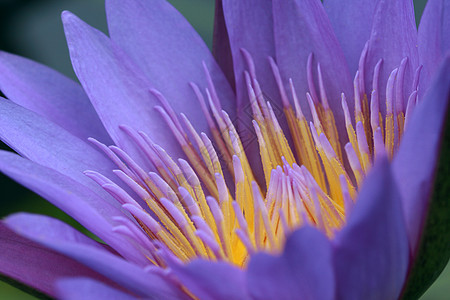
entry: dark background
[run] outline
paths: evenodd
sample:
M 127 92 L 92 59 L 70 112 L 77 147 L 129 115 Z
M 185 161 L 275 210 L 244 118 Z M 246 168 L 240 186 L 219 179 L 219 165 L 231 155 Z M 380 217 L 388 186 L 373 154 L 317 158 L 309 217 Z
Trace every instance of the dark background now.
M 104 0 L 0 0 L 0 49 L 27 57 L 49 66 L 72 78 L 76 79 L 71 66 L 60 17 L 61 10 L 70 10 L 91 25 L 107 33 L 106 19 L 104 9 Z M 0 174 L 0 218 L 15 212 L 24 211 L 50 215 L 60 219 L 82 230 L 76 222 L 41 198 Z M 214 8 L 214 0 L 168 0 L 183 13 L 200 34 L 208 45 L 211 46 Z M 445 299 L 450 293 L 450 270 L 448 266 L 444 273 L 422 299 Z M 32 299 L 34 298 L 10 286 L 0 282 L 0 299 Z M 415 0 L 416 18 L 418 23 L 427 0 Z M 8 149 L 1 141 L 0 148 Z

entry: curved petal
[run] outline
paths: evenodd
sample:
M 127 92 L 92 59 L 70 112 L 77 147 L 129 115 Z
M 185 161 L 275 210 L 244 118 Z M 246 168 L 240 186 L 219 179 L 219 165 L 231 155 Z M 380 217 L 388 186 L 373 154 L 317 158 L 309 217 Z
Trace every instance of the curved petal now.
M 1 274 L 30 287 L 49 296 L 55 297 L 56 293 L 54 285 L 59 278 L 71 276 L 85 276 L 105 281 L 104 277 L 81 264 L 67 257 L 33 242 L 17 234 L 5 226 L 3 222 L 0 222 L 0 274 Z
M 386 86 L 387 80 L 392 70 L 399 67 L 403 58 L 408 57 L 408 61 L 405 72 L 403 87 L 404 92 L 403 107 L 405 109 L 408 98 L 412 90 L 413 81 L 415 72 L 419 64 L 418 58 L 417 41 L 417 32 L 414 14 L 413 0 L 399 0 L 395 1 L 387 0 L 379 0 L 373 21 L 373 25 L 370 38 L 367 58 L 366 91 L 372 91 L 372 76 L 375 66 L 380 59 L 384 59 L 380 73 L 379 84 L 380 89 L 379 94 L 380 99 L 386 99 Z M 380 112 L 385 113 L 385 101 L 380 101 Z
M 241 300 L 249 299 L 246 290 L 244 272 L 238 268 L 226 262 L 213 262 L 198 259 L 186 265 L 184 265 L 173 262 L 169 265 L 179 281 L 191 291 L 194 295 L 200 299 L 219 300 L 225 299 L 236 300 Z
M 224 15 L 231 47 L 236 83 L 237 105 L 239 116 L 248 117 L 252 116 L 243 115 L 243 111 L 246 107 L 250 109 L 247 87 L 244 76 L 244 71 L 249 69 L 240 50 L 245 48 L 252 57 L 255 64 L 256 74 L 262 90 L 268 98 L 281 106 L 280 98 L 269 63 L 268 57 L 275 57 L 275 51 L 273 31 L 272 0 L 245 0 L 241 1 L 223 0 L 223 5 Z
M 150 296 L 160 298 L 163 294 L 166 299 L 177 299 L 176 294 L 181 295 L 177 287 L 164 278 L 157 274 L 145 272 L 143 268 L 137 266 L 117 256 L 93 246 L 71 240 L 59 235 L 50 235 L 42 234 L 36 235 L 33 229 L 29 227 L 22 227 L 20 223 L 16 223 L 14 219 L 5 219 L 7 226 L 29 239 L 67 256 L 89 267 L 127 289 L 142 296 Z
M 149 80 L 153 87 L 160 91 L 167 99 L 176 112 L 186 114 L 192 121 L 197 130 L 206 132 L 209 128 L 202 112 L 198 105 L 198 101 L 188 82 L 194 82 L 203 89 L 209 86 L 202 65 L 202 61 L 206 64 L 224 109 L 229 113 L 232 120 L 235 115 L 235 105 L 234 96 L 228 82 L 205 43 L 183 16 L 165 0 L 131 0 L 126 2 L 119 0 L 107 0 L 106 5 L 109 32 L 112 40 L 116 43 L 137 63 Z
M 235 77 L 233 67 L 233 62 L 228 33 L 226 26 L 224 14 L 223 9 L 223 0 L 216 0 L 215 3 L 214 29 L 213 34 L 213 39 L 212 52 L 218 64 L 224 73 L 228 80 L 232 88 L 235 89 Z
M 371 32 L 375 10 L 378 0 L 324 0 L 324 6 L 326 11 L 343 51 L 351 74 L 355 74 L 358 69 L 358 65 L 360 56 L 365 44 L 369 39 Z
M 448 33 L 450 32 L 450 1 L 446 0 L 429 0 L 426 6 L 421 19 L 418 31 L 418 47 L 420 63 L 423 67 L 420 86 L 422 95 L 425 93 L 435 72 L 438 68 L 445 54 L 450 48 L 450 38 Z
M 86 245 L 104 251 L 112 251 L 106 246 L 97 242 L 81 233 L 67 224 L 57 219 L 42 215 L 27 213 L 21 212 L 23 213 L 17 213 L 7 216 L 3 221 L 9 228 L 13 229 L 16 233 L 20 234 L 24 231 L 28 235 L 37 235 L 49 238 L 55 238 L 67 241 Z
M 71 134 L 59 126 L 51 122 L 39 115 L 7 100 L 0 97 L 0 139 L 21 155 L 39 164 L 53 169 L 84 185 L 112 203 L 116 202 L 94 182 L 85 176 L 82 172 L 86 170 L 95 170 L 110 178 L 114 178 L 111 171 L 114 167 L 113 163 L 106 158 L 99 152 L 90 145 Z
M 145 256 L 134 248 L 126 239 L 112 231 L 114 216 L 123 216 L 122 212 L 84 186 L 64 175 L 53 170 L 39 165 L 10 152 L 0 151 L 0 171 L 40 195 L 75 219 L 82 225 L 107 243 L 123 256 L 132 261 L 142 264 L 146 262 Z
M 245 0 L 239 1 L 223 0 L 223 6 L 224 16 L 227 27 L 235 77 L 237 109 L 237 124 L 241 138 L 245 141 L 255 141 L 255 135 L 252 123 L 253 115 L 248 95 L 247 85 L 243 71 L 250 71 L 251 67 L 249 67 L 243 56 L 242 49 L 245 49 L 251 56 L 254 63 L 255 73 L 261 88 L 266 100 L 271 102 L 272 106 L 278 111 L 283 111 L 281 100 L 268 59 L 270 57 L 275 57 L 275 49 L 273 31 L 272 0 Z M 251 155 L 254 153 L 259 153 L 259 147 L 257 142 L 244 142 L 245 151 L 247 152 L 249 160 L 259 182 L 264 182 L 263 172 L 259 155 Z M 281 118 L 281 125 L 284 130 L 288 129 L 285 119 Z
M 345 226 L 337 235 L 334 241 L 334 261 L 338 299 L 398 299 L 405 280 L 408 267 L 409 253 L 408 242 L 401 205 L 401 197 L 396 185 L 388 162 L 386 158 L 381 158 L 364 181 L 355 206 L 351 213 Z
M 89 100 L 81 87 L 73 81 L 54 70 L 28 59 L 1 51 L 0 52 L 0 89 L 9 99 L 22 106 L 43 116 L 54 123 L 59 125 L 74 135 L 83 140 L 92 137 L 101 140 L 106 143 L 110 143 L 111 140 L 99 119 Z
M 129 153 L 141 165 L 149 170 L 150 166 L 146 159 L 141 158 L 141 153 L 129 137 L 118 126 L 127 125 L 137 130 L 141 130 L 151 135 L 154 140 L 176 157 L 183 155 L 170 130 L 153 106 L 159 104 L 149 92 L 151 85 L 138 68 L 134 65 L 129 57 L 101 32 L 91 27 L 69 12 L 63 12 L 62 17 L 65 33 L 74 70 L 104 125 L 114 142 Z
M 306 69 L 308 57 L 313 52 L 316 63 L 320 63 L 327 95 L 336 120 L 339 132 L 345 133 L 344 118 L 340 100 L 342 91 L 346 94 L 349 106 L 353 106 L 352 85 L 348 67 L 343 53 L 322 5 L 319 0 L 298 0 L 292 1 L 274 0 L 273 4 L 275 41 L 277 62 L 285 83 L 292 78 L 304 112 L 308 120 L 312 120 L 305 95 L 308 90 Z M 340 134 L 341 142 L 345 142 L 346 134 Z
M 450 144 L 450 118 L 447 118 L 445 122 L 439 156 L 435 173 L 435 177 L 429 201 L 429 205 L 425 221 L 418 246 L 414 256 L 414 261 L 410 266 L 407 283 L 403 290 L 402 295 L 402 299 L 419 299 L 432 285 L 444 271 L 450 259 L 450 211 L 449 207 L 450 183 Z M 440 282 L 444 283 L 445 279 Z
M 440 147 L 443 128 L 446 116 L 448 118 L 450 91 L 450 55 L 447 55 L 436 74 L 433 83 L 422 101 L 416 108 L 406 129 L 396 156 L 393 162 L 393 171 L 403 198 L 403 207 L 410 244 L 411 249 L 414 255 L 416 249 L 428 209 L 430 195 Z
M 113 288 L 101 282 L 89 278 L 81 277 L 75 278 L 68 278 L 62 279 L 57 282 L 56 287 L 58 299 L 71 300 L 85 299 L 86 300 L 109 299 L 118 299 L 129 300 L 136 299 L 135 297 Z
M 331 245 L 328 238 L 314 228 L 308 227 L 304 227 L 294 232 L 287 240 L 283 254 L 278 257 L 266 254 L 257 254 L 252 256 L 249 265 L 247 273 L 247 279 L 250 293 L 253 299 L 304 299 L 319 300 L 334 299 L 335 289 L 335 280 L 332 267 L 332 254 Z

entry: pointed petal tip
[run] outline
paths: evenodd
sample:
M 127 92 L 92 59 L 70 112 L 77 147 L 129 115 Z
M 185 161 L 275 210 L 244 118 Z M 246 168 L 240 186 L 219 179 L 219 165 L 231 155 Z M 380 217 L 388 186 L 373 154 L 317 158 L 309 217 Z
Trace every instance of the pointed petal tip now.
M 76 15 L 71 12 L 67 10 L 63 10 L 61 13 L 61 19 L 63 23 L 64 24 L 65 24 L 75 19 L 75 20 L 79 19 Z

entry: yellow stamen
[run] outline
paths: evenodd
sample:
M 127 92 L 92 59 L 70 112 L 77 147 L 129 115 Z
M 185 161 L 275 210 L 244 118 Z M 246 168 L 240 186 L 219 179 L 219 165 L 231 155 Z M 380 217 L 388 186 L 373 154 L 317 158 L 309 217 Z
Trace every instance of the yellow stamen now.
M 345 132 L 339 132 L 334 113 L 330 108 L 320 65 L 316 66 L 320 98 L 315 90 L 312 68 L 312 54 L 308 60 L 307 72 L 309 91 L 304 98 L 298 99 L 293 81 L 289 80 L 290 92 L 294 105 L 290 103 L 279 70 L 272 58 L 270 62 L 279 91 L 290 134 L 284 131 L 277 115 L 276 102 L 267 102 L 263 96 L 263 88 L 259 85 L 250 53 L 243 51 L 250 71 L 244 74 L 253 117 L 252 123 L 259 146 L 260 158 L 264 173 L 263 179 L 255 174 L 235 124 L 227 113 L 222 111 L 216 91 L 209 76 L 206 100 L 195 83 L 191 85 L 204 113 L 213 137 L 211 141 L 206 133 L 199 133 L 185 115 L 181 114 L 182 123 L 159 92 L 153 91 L 165 107 L 156 107 L 179 143 L 187 158 L 175 160 L 161 147 L 152 142 L 146 134 L 124 127 L 125 132 L 136 142 L 153 164 L 157 172 L 146 173 L 123 150 L 94 142 L 121 168 L 114 173 L 139 196 L 153 213 L 154 218 L 121 188 L 103 178 L 97 178 L 103 188 L 122 201 L 124 209 L 129 211 L 152 243 L 159 244 L 184 262 L 199 257 L 211 260 L 223 260 L 245 268 L 250 254 L 259 251 L 268 251 L 274 253 L 281 251 L 288 233 L 306 224 L 314 226 L 331 238 L 345 223 L 364 178 L 371 168 L 375 155 L 383 155 L 385 149 L 391 158 L 405 129 L 405 113 L 398 106 L 394 112 L 393 93 L 397 78 L 397 69 L 391 72 L 386 89 L 386 116 L 384 120 L 378 106 L 378 77 L 380 62 L 376 66 L 370 109 L 361 73 L 357 73 L 354 83 L 355 103 L 353 119 L 344 94 L 341 100 L 345 123 Z M 146 255 L 151 263 L 163 267 L 167 265 L 163 256 L 153 249 Z M 312 120 L 307 120 L 300 105 L 306 105 L 311 111 Z M 411 94 L 409 108 L 413 107 L 417 92 Z M 343 147 L 339 141 L 350 141 Z M 295 152 L 290 146 L 291 137 Z M 90 173 L 93 178 L 99 175 Z

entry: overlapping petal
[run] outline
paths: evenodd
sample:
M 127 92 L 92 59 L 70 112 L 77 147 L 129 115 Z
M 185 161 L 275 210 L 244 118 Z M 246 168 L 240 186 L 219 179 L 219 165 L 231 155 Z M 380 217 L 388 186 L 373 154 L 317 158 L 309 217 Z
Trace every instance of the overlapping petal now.
M 76 276 L 84 276 L 101 280 L 107 279 L 81 264 L 67 257 L 33 242 L 8 229 L 2 221 L 0 224 L 0 274 L 26 285 L 44 294 L 55 297 L 56 293 L 54 285 L 56 281 L 63 277 Z
M 114 216 L 124 216 L 121 211 L 106 201 L 84 186 L 64 175 L 52 169 L 39 165 L 10 152 L 0 151 L 0 169 L 2 172 L 46 199 L 54 205 L 70 215 L 82 225 L 100 238 L 122 255 L 128 259 L 138 264 L 144 264 L 146 260 L 145 256 L 139 252 L 121 236 L 112 231 Z
M 365 44 L 369 39 L 371 32 L 374 15 L 378 0 L 324 0 L 324 7 L 332 25 L 337 38 L 339 41 L 346 59 L 351 74 L 355 74 L 358 69 L 358 64 L 360 56 Z
M 151 84 L 138 68 L 124 52 L 102 33 L 91 27 L 69 12 L 63 12 L 62 17 L 72 62 L 75 72 L 109 134 L 115 143 L 126 151 L 143 166 L 150 168 L 149 163 L 144 159 L 140 159 L 141 154 L 129 137 L 118 126 L 127 125 L 135 129 L 150 133 L 155 141 L 168 150 L 176 157 L 183 156 L 182 152 L 174 138 L 168 126 L 161 126 L 163 119 L 153 107 L 159 104 L 150 93 Z
M 108 246 L 99 243 L 93 240 L 59 220 L 47 216 L 27 213 L 17 213 L 7 217 L 4 221 L 6 225 L 14 230 L 17 234 L 25 233 L 25 235 L 35 235 L 47 238 L 54 238 L 72 242 L 82 244 L 104 251 L 112 252 Z
M 217 300 L 224 300 L 228 299 L 233 300 L 242 300 L 249 299 L 246 289 L 245 274 L 242 270 L 225 262 L 213 262 L 202 260 L 195 260 L 185 266 L 177 263 L 172 263 L 170 266 L 176 276 L 184 286 L 185 286 L 196 296 L 200 299 Z
M 409 259 L 409 250 L 405 224 L 402 215 L 401 197 L 393 176 L 391 168 L 386 158 L 382 158 L 375 165 L 365 181 L 358 196 L 357 201 L 345 227 L 337 234 L 334 242 L 334 263 L 337 293 L 337 299 L 398 299 L 407 275 Z
M 265 96 L 282 106 L 279 101 L 278 90 L 275 83 L 268 59 L 268 57 L 275 57 L 275 51 L 273 31 L 272 0 L 267 0 L 259 1 L 253 0 L 237 1 L 224 0 L 223 5 L 224 15 L 229 37 L 233 60 L 234 72 L 236 76 L 236 92 L 238 113 L 240 116 L 250 118 L 251 111 L 248 99 L 247 85 L 244 76 L 244 71 L 249 69 L 241 51 L 242 48 L 249 52 L 253 59 L 256 73 L 259 82 L 264 90 Z M 243 112 L 246 107 L 249 111 Z M 247 116 L 242 114 L 247 113 Z
M 224 73 L 228 80 L 232 88 L 235 89 L 235 77 L 233 65 L 233 61 L 229 39 L 228 32 L 226 26 L 223 8 L 223 0 L 216 0 L 215 5 L 214 27 L 213 32 L 213 39 L 212 52 L 218 64 Z
M 335 278 L 332 267 L 332 248 L 330 242 L 324 235 L 314 228 L 305 227 L 293 233 L 287 240 L 283 254 L 279 257 L 262 253 L 253 255 L 248 266 L 247 277 L 249 292 L 253 299 L 315 299 L 320 300 L 333 299 L 335 292 Z
M 107 0 L 106 8 L 109 30 L 112 41 L 121 47 L 134 61 L 148 78 L 152 87 L 157 89 L 165 96 L 176 112 L 183 112 L 189 117 L 196 129 L 207 132 L 208 127 L 195 95 L 188 83 L 192 81 L 203 89 L 209 86 L 202 65 L 204 61 L 210 74 L 224 109 L 231 114 L 230 118 L 234 119 L 235 111 L 234 95 L 228 82 L 213 57 L 209 49 L 198 34 L 181 14 L 166 1 L 162 0 L 152 0 L 148 1 L 140 0 L 123 1 L 117 0 Z
M 450 1 L 446 0 L 430 0 L 428 1 L 421 19 L 418 31 L 418 47 L 420 63 L 423 67 L 420 85 L 420 95 L 423 96 L 426 91 L 435 72 L 438 68 L 440 63 L 445 55 L 450 49 L 450 38 L 448 33 L 450 30 Z
M 112 177 L 113 164 L 99 152 L 85 141 L 83 141 L 47 119 L 12 102 L 6 99 L 0 98 L 0 139 L 23 156 L 39 164 L 55 170 L 67 176 L 85 186 L 99 195 L 107 201 L 113 201 L 111 197 L 105 192 L 93 181 L 85 176 L 82 172 L 86 170 L 96 170 L 104 174 Z
M 288 82 L 289 77 L 293 80 L 307 120 L 312 120 L 304 94 L 308 91 L 306 66 L 309 54 L 313 53 L 315 63 L 320 63 L 323 74 L 323 78 L 331 108 L 335 117 L 339 132 L 345 132 L 343 114 L 340 99 L 342 92 L 346 93 L 350 108 L 353 104 L 352 97 L 352 85 L 350 75 L 344 54 L 334 33 L 329 20 L 320 1 L 316 0 L 297 0 L 293 1 L 273 0 L 274 29 L 276 57 L 284 82 Z M 340 134 L 341 139 L 345 139 L 346 134 Z M 315 75 L 316 68 L 312 67 Z
M 255 0 L 234 1 L 226 0 L 222 2 L 229 40 L 235 77 L 237 109 L 237 115 L 236 124 L 244 141 L 254 139 L 252 110 L 248 94 L 248 89 L 244 74 L 244 70 L 250 72 L 252 76 L 256 76 L 266 100 L 271 102 L 275 109 L 282 110 L 282 105 L 280 100 L 279 94 L 269 62 L 269 57 L 275 58 L 275 50 L 273 30 L 272 1 L 268 0 L 259 1 Z M 259 157 L 250 155 L 249 158 L 258 179 L 262 182 L 263 178 L 262 173 Z M 246 149 L 247 153 L 259 153 L 258 143 L 246 143 Z M 242 52 L 243 49 L 249 53 L 254 64 L 253 66 L 249 66 Z M 280 122 L 284 129 L 288 129 L 286 123 L 283 118 Z
M 7 242 L 0 247 L 0 272 L 52 296 L 57 292 L 50 285 L 65 271 L 57 267 L 44 269 L 49 272 L 42 278 L 36 277 L 40 262 L 31 254 L 28 267 L 19 261 L 14 250 L 28 255 L 34 249 L 46 259 L 54 259 L 64 267 L 78 267 L 81 273 L 68 272 L 69 278 L 59 281 L 57 295 L 62 298 L 128 298 L 134 296 L 167 299 L 187 299 L 191 294 L 202 299 L 394 299 L 400 296 L 411 261 L 414 257 L 427 210 L 444 121 L 449 110 L 450 84 L 450 56 L 446 57 L 436 79 L 408 122 L 392 166 L 383 155 L 377 157 L 372 170 L 366 178 L 344 227 L 331 240 L 314 228 L 306 226 L 290 234 L 281 255 L 253 254 L 245 271 L 224 261 L 214 262 L 198 259 L 185 264 L 177 261 L 157 241 L 155 251 L 168 267 L 164 270 L 149 266 L 148 249 L 113 230 L 118 216 L 129 217 L 109 195 L 83 175 L 82 171 L 92 169 L 112 178 L 112 164 L 83 140 L 91 131 L 104 142 L 109 142 L 109 136 L 147 171 L 152 167 L 120 125 L 125 125 L 148 134 L 174 157 L 184 156 L 170 130 L 154 107 L 166 105 L 150 92 L 154 87 L 162 92 L 176 112 L 185 112 L 199 131 L 207 131 L 206 121 L 188 84 L 191 80 L 203 89 L 210 86 L 201 63 L 210 71 L 218 95 L 233 122 L 250 124 L 251 116 L 243 71 L 250 68 L 242 50 L 247 50 L 255 63 L 255 73 L 268 99 L 280 99 L 266 57 L 274 55 L 285 83 L 292 78 L 307 119 L 312 120 L 304 95 L 309 90 L 306 68 L 309 54 L 313 54 L 313 78 L 318 78 L 318 63 L 321 68 L 328 98 L 339 132 L 345 132 L 340 96 L 344 92 L 351 107 L 353 97 L 350 73 L 357 70 L 360 51 L 370 37 L 365 75 L 367 92 L 372 90 L 371 77 L 376 62 L 383 58 L 380 84 L 381 111 L 383 115 L 387 75 L 407 56 L 408 61 L 402 88 L 404 97 L 400 102 L 404 109 L 419 62 L 425 64 L 420 89 L 424 92 L 441 58 L 450 46 L 445 30 L 449 25 L 450 1 L 430 0 L 417 37 L 411 0 L 343 1 L 327 0 L 324 7 L 319 0 L 218 1 L 218 14 L 225 23 L 218 27 L 224 39 L 215 44 L 215 52 L 231 54 L 236 82 L 237 103 L 227 80 L 202 40 L 183 17 L 164 0 L 107 0 L 107 13 L 111 39 L 65 11 L 62 17 L 74 69 L 100 120 L 101 125 L 80 87 L 53 71 L 24 59 L 0 52 L 0 86 L 11 99 L 24 107 L 7 100 L 0 101 L 0 137 L 24 157 L 2 151 L 0 155 L 0 171 L 45 197 L 111 246 L 101 245 L 58 221 L 47 217 L 19 214 L 7 218 L 5 222 L 15 233 L 0 225 L 0 238 Z M 31 276 L 23 276 L 2 258 L 10 259 Z M 79 127 L 65 118 L 84 119 L 95 116 Z M 64 107 L 60 101 L 68 92 L 71 105 Z M 245 149 L 250 151 L 250 159 L 260 159 L 255 149 Z M 84 115 L 76 116 L 77 110 L 84 110 Z M 348 134 L 340 134 L 342 144 Z M 52 90 L 53 81 L 61 84 Z M 40 71 L 44 76 L 35 78 Z
M 445 119 L 449 110 L 450 86 L 450 56 L 447 55 L 436 74 L 433 82 L 421 103 L 417 106 L 405 132 L 397 154 L 393 162 L 393 166 L 394 176 L 398 184 L 403 201 L 403 207 L 411 250 L 415 253 L 419 238 L 425 219 L 428 209 L 430 195 L 440 147 L 443 127 Z
M 384 0 L 379 0 L 373 20 L 373 25 L 370 37 L 367 60 L 366 77 L 366 91 L 372 91 L 372 81 L 374 68 L 380 59 L 384 59 L 380 74 L 379 85 L 379 93 L 380 99 L 385 99 L 386 91 L 385 87 L 390 74 L 394 69 L 399 67 L 402 60 L 407 56 L 408 60 L 405 72 L 403 86 L 403 109 L 405 109 L 408 98 L 412 88 L 415 72 L 419 65 L 417 45 L 417 32 L 414 14 L 413 2 L 410 0 L 400 0 L 396 1 Z M 380 101 L 381 111 L 385 115 L 385 101 Z
M 89 137 L 94 137 L 108 143 L 110 139 L 99 119 L 89 100 L 81 87 L 76 83 L 55 71 L 47 67 L 28 59 L 4 52 L 0 52 L 0 90 L 11 100 L 28 109 L 40 114 L 49 120 L 59 125 L 74 135 L 81 139 L 85 140 Z
M 79 234 L 75 240 L 73 234 L 68 236 L 62 235 L 60 230 L 53 234 L 51 229 L 41 230 L 28 226 L 30 221 L 24 224 L 23 219 L 11 217 L 5 220 L 6 225 L 26 238 L 67 256 L 87 266 L 101 274 L 107 277 L 121 286 L 141 296 L 153 297 L 169 299 L 184 299 L 182 294 L 172 282 L 158 274 L 150 272 L 145 272 L 143 268 L 127 261 L 118 256 L 96 246 L 86 242 L 86 240 L 80 241 Z M 53 220 L 53 222 L 62 223 L 57 221 Z M 48 225 L 44 223 L 43 226 Z
M 72 300 L 84 299 L 86 300 L 109 299 L 119 299 L 128 300 L 137 299 L 131 295 L 118 290 L 113 288 L 98 281 L 83 277 L 78 277 L 76 278 L 67 278 L 59 280 L 56 285 L 57 293 L 59 299 Z

